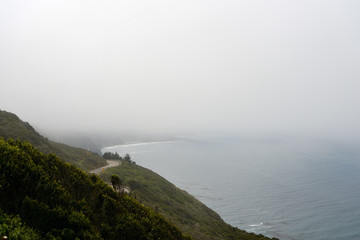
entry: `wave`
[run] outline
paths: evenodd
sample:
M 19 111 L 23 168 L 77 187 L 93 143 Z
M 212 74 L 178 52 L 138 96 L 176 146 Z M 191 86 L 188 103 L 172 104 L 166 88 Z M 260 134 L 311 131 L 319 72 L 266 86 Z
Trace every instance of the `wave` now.
M 248 226 L 250 227 L 258 227 L 263 226 L 263 225 L 262 221 L 260 224 L 252 224 Z
M 247 226 L 251 227 L 254 231 L 255 229 L 256 228 L 261 227 L 263 229 L 272 228 L 274 225 L 270 223 L 265 223 L 261 222 L 258 224 L 251 224 Z
M 101 150 L 116 148 L 123 147 L 129 147 L 142 146 L 146 145 L 161 144 L 171 143 L 178 142 L 184 142 L 182 141 L 157 141 L 155 142 L 146 142 L 136 143 L 122 144 L 113 146 L 105 147 Z

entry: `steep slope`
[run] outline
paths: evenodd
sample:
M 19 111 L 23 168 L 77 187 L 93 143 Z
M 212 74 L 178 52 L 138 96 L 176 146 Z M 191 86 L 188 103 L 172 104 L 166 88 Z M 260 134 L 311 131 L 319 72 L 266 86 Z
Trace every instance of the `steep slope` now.
M 77 166 L 85 170 L 89 170 L 97 168 L 106 165 L 106 162 L 103 158 L 96 154 L 82 149 L 73 147 L 63 144 L 54 142 L 47 139 L 42 136 L 28 123 L 24 122 L 20 119 L 14 114 L 4 111 L 0 110 L 0 137 L 4 137 L 6 139 L 12 138 L 13 139 L 18 139 L 29 142 L 36 147 L 43 153 L 55 153 L 64 160 Z
M 104 181 L 109 181 L 111 175 L 118 175 L 124 184 L 131 187 L 132 191 L 131 195 L 146 205 L 156 210 L 164 216 L 171 222 L 178 227 L 185 233 L 190 234 L 195 239 L 244 239 L 242 240 L 251 239 L 269 239 L 264 236 L 246 232 L 233 227 L 223 221 L 217 213 L 207 207 L 195 198 L 186 192 L 177 188 L 172 184 L 157 174 L 145 168 L 139 166 L 133 163 L 128 163 L 124 161 L 121 166 L 107 169 L 99 175 Z
M 139 203 L 130 197 L 116 193 L 110 186 L 94 175 L 90 175 L 75 167 L 62 161 L 54 154 L 45 155 L 28 143 L 14 140 L 5 141 L 0 138 L 0 190 L 1 194 L 0 203 L 0 230 L 9 225 L 7 234 L 14 234 L 16 230 L 11 223 L 15 220 L 25 223 L 25 227 L 20 230 L 36 239 L 38 235 L 43 239 L 154 239 L 191 239 L 186 237 L 174 226 L 168 222 L 159 214 Z

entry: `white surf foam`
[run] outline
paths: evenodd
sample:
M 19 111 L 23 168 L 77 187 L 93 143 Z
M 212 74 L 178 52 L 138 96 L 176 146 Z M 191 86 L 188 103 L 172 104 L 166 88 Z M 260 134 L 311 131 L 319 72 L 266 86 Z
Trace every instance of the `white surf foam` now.
M 105 147 L 102 149 L 103 152 L 107 150 L 107 149 L 120 148 L 134 147 L 139 146 L 149 145 L 160 144 L 164 144 L 178 142 L 183 142 L 181 141 L 158 141 L 156 142 L 146 142 L 138 143 L 122 144 L 113 146 Z
M 262 221 L 260 224 L 252 224 L 248 226 L 250 227 L 258 227 L 263 226 L 263 225 Z

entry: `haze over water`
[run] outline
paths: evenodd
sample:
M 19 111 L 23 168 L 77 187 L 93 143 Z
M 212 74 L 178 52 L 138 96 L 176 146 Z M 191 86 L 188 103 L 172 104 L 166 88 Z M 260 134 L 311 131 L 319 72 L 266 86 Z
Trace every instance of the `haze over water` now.
M 218 213 L 228 223 L 241 229 L 282 239 L 360 239 L 360 210 L 358 206 L 360 199 L 360 152 L 358 148 L 337 142 L 287 140 L 275 139 L 209 138 L 202 138 L 194 140 L 146 144 L 140 144 L 110 147 L 102 150 L 123 153 L 130 153 L 134 161 L 141 165 L 151 169 L 172 182 L 178 187 L 189 192 Z
M 245 0 L 241 1 L 195 0 L 171 1 L 166 0 L 110 1 L 84 0 L 72 1 L 22 0 L 0 1 L 0 108 L 14 113 L 45 132 L 65 132 L 106 133 L 169 134 L 177 135 L 200 134 L 211 132 L 235 132 L 287 134 L 305 134 L 315 136 L 360 137 L 360 108 L 355 105 L 359 102 L 360 76 L 360 2 L 356 0 L 303 0 L 299 1 L 277 0 Z
M 120 136 L 146 136 L 147 140 L 154 136 L 167 136 L 226 132 L 232 134 L 245 133 L 249 136 L 277 134 L 335 139 L 352 143 L 360 140 L 360 13 L 360 1 L 356 0 L 251 0 L 233 1 L 204 0 L 102 1 L 95 0 L 59 1 L 37 0 L 0 1 L 0 109 L 13 112 L 52 139 L 62 134 L 81 135 Z M 354 239 L 359 238 L 360 215 L 356 207 L 359 197 L 359 154 L 357 149 L 346 144 L 335 144 L 324 141 L 273 141 L 211 138 L 201 140 L 109 148 L 130 153 L 138 163 L 151 169 L 193 194 L 219 213 L 228 222 L 235 226 L 266 235 L 297 239 Z

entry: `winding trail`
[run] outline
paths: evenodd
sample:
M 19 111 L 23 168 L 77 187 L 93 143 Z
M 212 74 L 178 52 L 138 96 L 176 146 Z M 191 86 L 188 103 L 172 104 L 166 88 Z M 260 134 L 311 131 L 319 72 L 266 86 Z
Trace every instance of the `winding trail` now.
M 94 170 L 90 171 L 90 173 L 98 174 L 104 170 L 108 168 L 119 166 L 121 165 L 121 161 L 107 160 L 108 165 L 107 165 L 103 167 L 98 168 Z

